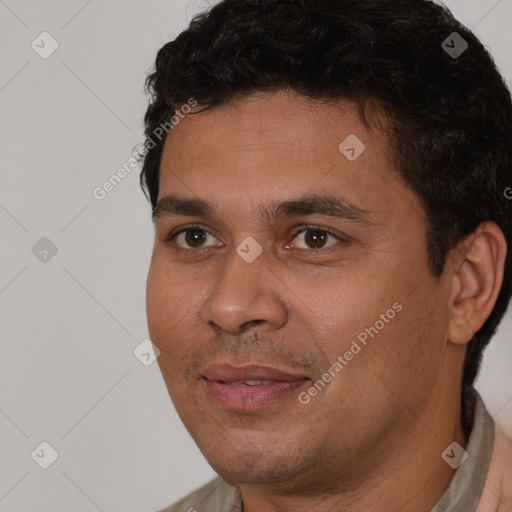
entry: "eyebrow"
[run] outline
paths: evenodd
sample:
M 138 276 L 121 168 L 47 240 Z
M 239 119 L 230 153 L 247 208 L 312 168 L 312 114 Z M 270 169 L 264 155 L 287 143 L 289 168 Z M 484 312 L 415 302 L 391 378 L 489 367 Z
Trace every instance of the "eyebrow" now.
M 261 218 L 269 224 L 280 218 L 318 215 L 332 217 L 370 225 L 378 224 L 372 218 L 371 212 L 364 210 L 346 199 L 339 198 L 333 195 L 313 195 L 282 201 L 264 206 L 260 211 Z M 152 218 L 154 222 L 165 217 L 176 215 L 180 216 L 217 217 L 214 206 L 205 200 L 198 198 L 186 198 L 175 195 L 167 195 L 158 200 L 153 210 Z

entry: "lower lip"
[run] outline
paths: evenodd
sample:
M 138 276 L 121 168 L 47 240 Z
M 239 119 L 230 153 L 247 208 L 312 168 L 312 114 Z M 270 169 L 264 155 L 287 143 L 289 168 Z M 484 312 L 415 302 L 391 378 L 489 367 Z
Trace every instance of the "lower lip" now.
M 264 407 L 286 396 L 306 383 L 308 379 L 303 379 L 295 381 L 274 381 L 268 384 L 242 387 L 205 379 L 208 391 L 224 408 L 232 410 L 252 410 Z

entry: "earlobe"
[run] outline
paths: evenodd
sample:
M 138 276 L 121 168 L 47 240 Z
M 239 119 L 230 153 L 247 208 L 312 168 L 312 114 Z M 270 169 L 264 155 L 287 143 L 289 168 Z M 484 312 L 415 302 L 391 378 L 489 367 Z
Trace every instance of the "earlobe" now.
M 451 256 L 455 262 L 452 283 L 452 293 L 450 299 L 450 318 L 448 332 L 448 340 L 456 344 L 467 344 L 482 326 L 490 314 L 495 304 L 502 284 L 507 246 L 503 233 L 497 225 L 491 222 L 486 222 L 481 225 L 452 251 Z

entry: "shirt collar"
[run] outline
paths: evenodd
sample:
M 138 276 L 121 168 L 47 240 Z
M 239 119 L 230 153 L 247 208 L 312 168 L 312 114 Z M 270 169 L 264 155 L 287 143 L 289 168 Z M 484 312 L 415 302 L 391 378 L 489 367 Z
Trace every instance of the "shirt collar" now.
M 494 439 L 494 422 L 479 394 L 475 390 L 475 405 L 472 429 L 468 439 L 466 450 L 468 457 L 457 470 L 448 488 L 434 507 L 431 512 L 475 512 L 484 487 L 489 465 Z

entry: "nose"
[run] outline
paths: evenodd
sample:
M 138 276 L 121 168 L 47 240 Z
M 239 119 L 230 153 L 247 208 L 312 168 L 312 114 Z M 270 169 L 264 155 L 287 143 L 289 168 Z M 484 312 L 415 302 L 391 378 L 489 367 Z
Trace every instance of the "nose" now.
M 262 254 L 255 262 L 247 263 L 235 251 L 227 263 L 223 272 L 219 272 L 217 280 L 206 298 L 201 311 L 201 317 L 202 321 L 227 334 L 239 335 L 257 324 L 264 331 L 281 328 L 287 322 L 288 312 L 286 302 L 282 292 L 283 284 L 267 268 Z

